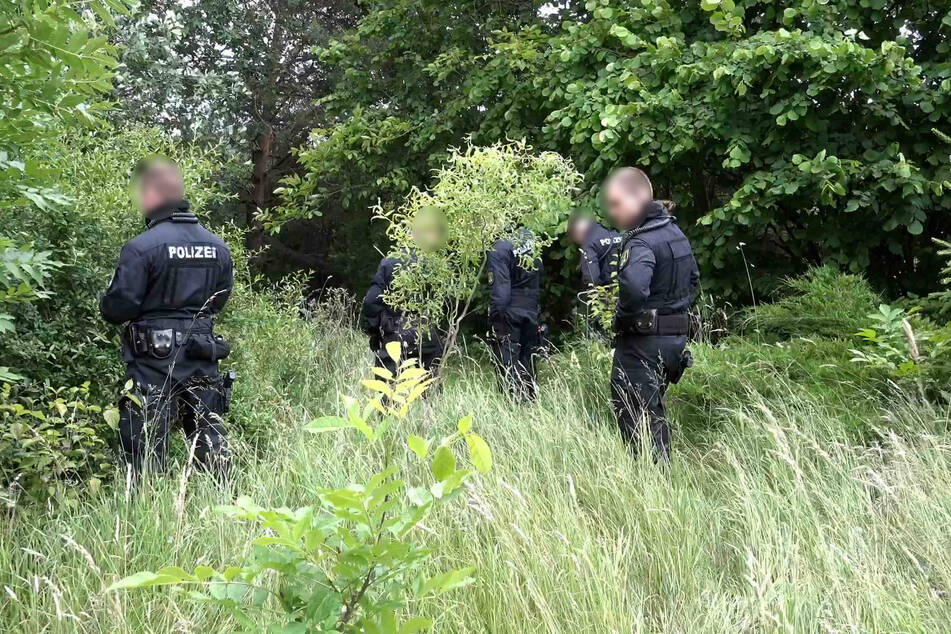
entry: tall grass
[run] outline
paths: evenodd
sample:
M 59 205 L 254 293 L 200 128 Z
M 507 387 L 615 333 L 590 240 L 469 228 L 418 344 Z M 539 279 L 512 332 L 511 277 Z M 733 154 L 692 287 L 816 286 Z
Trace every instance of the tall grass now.
M 951 443 L 948 410 L 905 400 L 876 410 L 877 442 L 862 445 L 844 420 L 850 417 L 848 400 L 817 396 L 812 386 L 777 370 L 766 393 L 750 378 L 747 391 L 716 405 L 719 424 L 697 439 L 678 436 L 669 468 L 633 459 L 616 435 L 606 397 L 604 356 L 566 350 L 550 362 L 537 404 L 515 405 L 499 394 L 484 364 L 468 357 L 455 363 L 444 389 L 421 404 L 419 415 L 397 434 L 420 428 L 449 434 L 459 415 L 470 413 L 495 454 L 495 469 L 469 490 L 464 503 L 445 507 L 426 525 L 425 538 L 440 549 L 442 569 L 471 562 L 478 566 L 478 583 L 416 607 L 435 620 L 435 631 L 464 633 L 605 632 L 945 632 L 951 619 Z M 77 508 L 19 509 L 0 529 L 0 581 L 6 590 L 0 610 L 0 630 L 15 632 L 231 632 L 236 627 L 214 610 L 160 590 L 105 594 L 101 590 L 122 575 L 170 564 L 222 566 L 245 555 L 254 531 L 207 510 L 241 492 L 265 504 L 294 506 L 312 502 L 314 488 L 359 480 L 375 466 L 356 437 L 306 434 L 300 427 L 309 416 L 338 409 L 337 393 L 349 393 L 368 364 L 361 339 L 339 325 L 288 320 L 270 327 L 232 324 L 246 339 L 241 401 L 234 416 L 254 427 L 257 447 L 240 444 L 238 475 L 229 491 L 220 491 L 207 477 L 178 471 L 149 481 L 133 495 L 120 485 L 108 488 Z M 700 364 L 718 363 L 715 353 L 700 351 Z M 680 406 L 674 414 L 697 415 L 698 410 Z

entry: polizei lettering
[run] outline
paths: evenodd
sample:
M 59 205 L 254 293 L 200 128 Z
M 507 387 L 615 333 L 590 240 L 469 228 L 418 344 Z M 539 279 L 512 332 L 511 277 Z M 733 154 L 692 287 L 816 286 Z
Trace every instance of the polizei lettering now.
M 167 247 L 169 259 L 217 259 L 217 247 L 208 245 L 196 245 L 178 246 L 170 245 Z

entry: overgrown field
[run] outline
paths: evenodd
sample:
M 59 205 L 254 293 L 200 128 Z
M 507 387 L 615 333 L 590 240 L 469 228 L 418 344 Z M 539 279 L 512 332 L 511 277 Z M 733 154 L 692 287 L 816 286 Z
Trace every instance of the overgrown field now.
M 763 342 L 754 337 L 694 347 L 697 365 L 671 394 L 673 416 L 688 433 L 679 433 L 669 470 L 632 457 L 614 432 L 605 383 L 609 352 L 599 344 L 574 344 L 543 364 L 541 398 L 537 403 L 516 407 L 497 392 L 479 343 L 470 339 L 466 357 L 455 362 L 444 388 L 421 403 L 421 415 L 399 432 L 450 433 L 459 416 L 470 413 L 495 454 L 495 469 L 468 489 L 464 503 L 446 505 L 425 525 L 424 538 L 439 549 L 438 568 L 477 564 L 477 583 L 413 608 L 434 620 L 436 632 L 528 633 L 533 632 L 939 632 L 951 621 L 951 411 L 904 396 L 848 364 L 848 342 L 815 337 Z M 223 492 L 202 474 L 183 478 L 182 466 L 131 494 L 121 483 L 84 498 L 76 507 L 15 507 L 0 529 L 0 575 L 6 593 L 0 606 L 0 630 L 12 632 L 231 632 L 236 626 L 214 609 L 162 590 L 103 593 L 120 576 L 170 564 L 224 566 L 246 554 L 257 529 L 222 517 L 210 508 L 246 493 L 262 504 L 296 506 L 312 503 L 315 488 L 358 481 L 372 473 L 371 459 L 356 435 L 311 435 L 301 427 L 316 414 L 339 411 L 339 394 L 353 393 L 370 363 L 361 337 L 349 327 L 343 306 L 323 307 L 307 322 L 254 295 L 226 326 L 242 343 L 235 365 L 242 373 L 234 418 L 251 431 L 240 440 L 238 478 Z M 412 466 L 408 450 L 400 460 Z

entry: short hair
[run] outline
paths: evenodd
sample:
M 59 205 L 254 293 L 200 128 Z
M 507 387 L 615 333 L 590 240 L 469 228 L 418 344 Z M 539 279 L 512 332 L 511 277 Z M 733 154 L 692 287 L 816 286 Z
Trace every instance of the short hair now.
M 158 192 L 163 199 L 171 201 L 184 199 L 184 182 L 182 174 L 178 166 L 170 160 L 160 157 L 152 157 L 139 162 L 134 172 L 135 183 L 141 188 L 150 188 Z
M 629 192 L 635 192 L 641 190 L 646 190 L 653 199 L 653 188 L 650 180 L 646 173 L 640 169 L 632 167 L 624 167 L 616 170 L 609 175 L 606 184 L 609 187 L 616 184 L 619 185 Z

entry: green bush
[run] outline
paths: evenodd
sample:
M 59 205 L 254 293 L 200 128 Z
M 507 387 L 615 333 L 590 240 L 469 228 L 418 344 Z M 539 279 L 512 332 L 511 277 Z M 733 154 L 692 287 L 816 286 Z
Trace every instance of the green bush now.
M 728 410 L 752 401 L 778 402 L 793 389 L 809 394 L 810 398 L 824 404 L 841 406 L 844 412 L 840 419 L 855 432 L 865 432 L 875 421 L 888 374 L 878 368 L 857 366 L 850 363 L 852 342 L 840 339 L 814 339 L 798 338 L 772 344 L 761 343 L 749 339 L 731 338 L 715 346 L 696 344 L 690 346 L 696 365 L 686 372 L 682 381 L 671 389 L 669 402 L 673 418 L 684 432 L 697 438 L 719 426 Z
M 22 494 L 39 499 L 54 498 L 60 501 L 75 502 L 78 492 L 86 489 L 85 484 L 94 489 L 113 472 L 108 444 L 105 438 L 111 429 L 107 419 L 114 424 L 119 416 L 115 409 L 104 412 L 101 407 L 89 403 L 89 382 L 78 387 L 57 389 L 47 385 L 34 389 L 6 384 L 0 389 L 0 476 L 2 484 L 0 498 L 8 506 L 13 507 Z
M 758 333 L 771 338 L 810 337 L 851 338 L 854 333 L 865 325 L 866 317 L 879 303 L 879 296 L 873 292 L 865 279 L 858 275 L 842 272 L 831 266 L 824 266 L 811 269 L 804 275 L 787 279 L 783 283 L 772 303 L 759 304 L 745 311 L 741 325 L 742 331 L 746 334 Z

